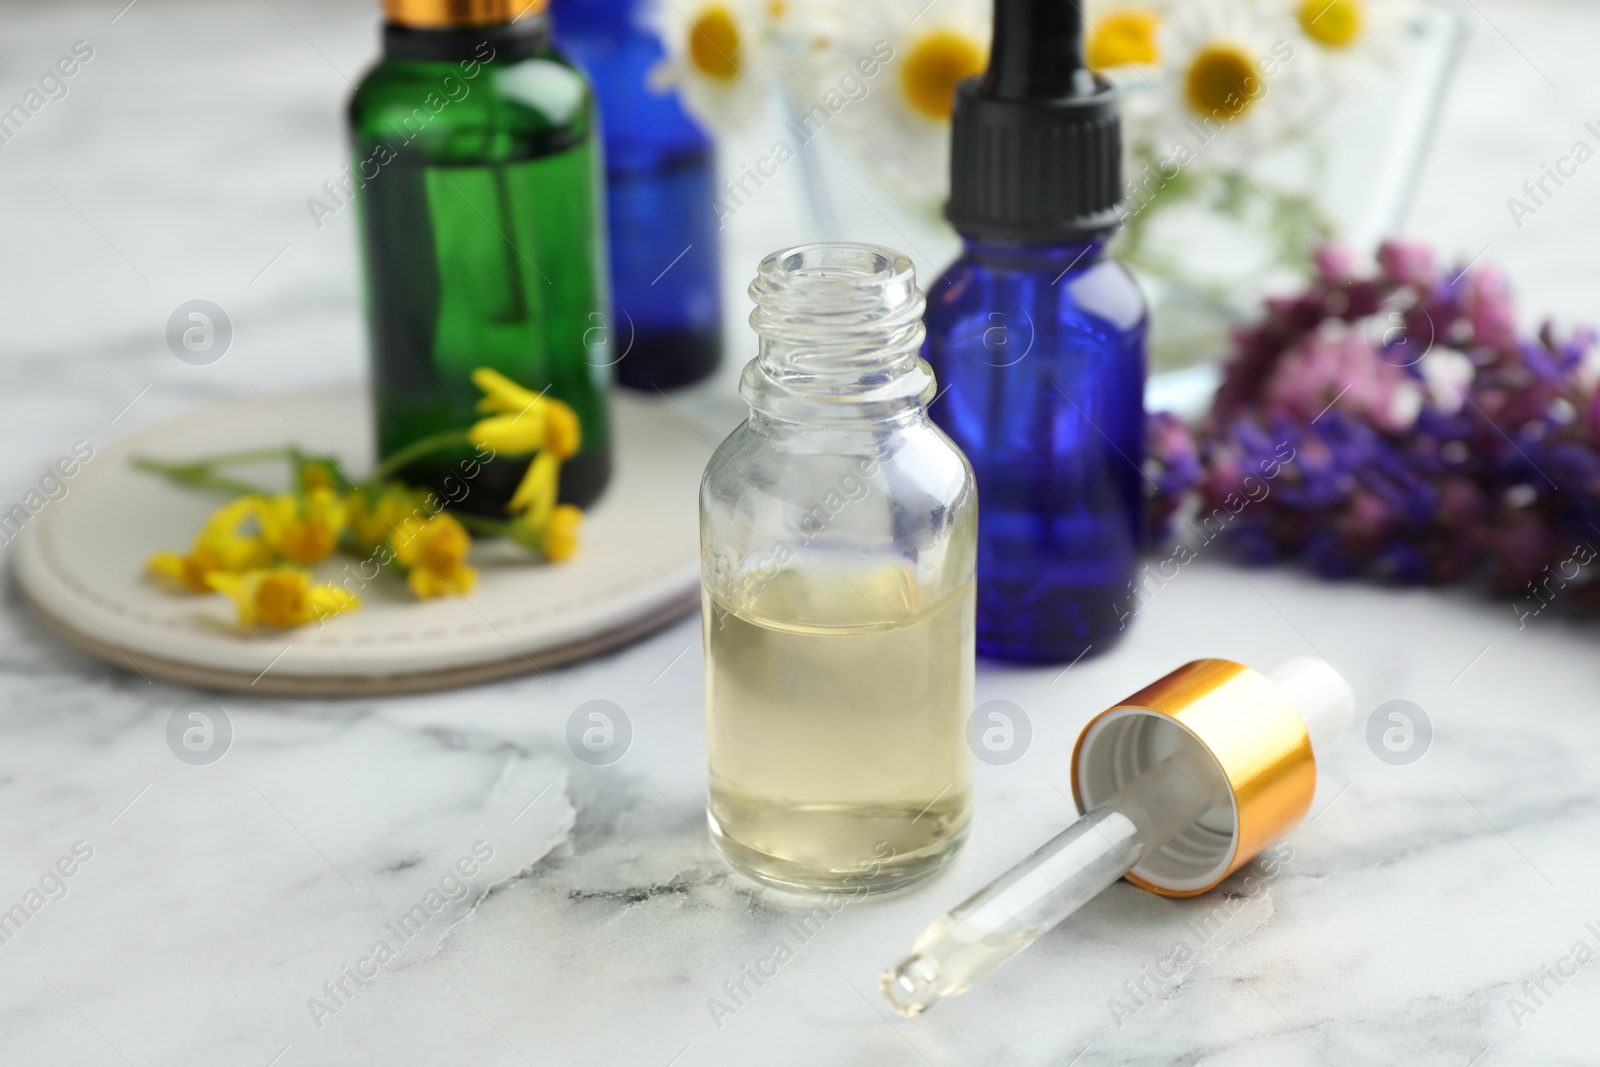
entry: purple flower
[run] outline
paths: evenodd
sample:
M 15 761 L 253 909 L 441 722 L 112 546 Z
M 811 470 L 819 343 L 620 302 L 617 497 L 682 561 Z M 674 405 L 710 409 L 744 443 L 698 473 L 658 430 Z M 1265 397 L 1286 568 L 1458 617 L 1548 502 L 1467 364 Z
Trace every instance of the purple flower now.
M 1163 536 L 1173 515 L 1201 477 L 1202 467 L 1198 447 L 1187 425 L 1172 413 L 1152 413 L 1147 420 L 1146 471 L 1147 480 L 1154 488 L 1146 514 L 1147 536 L 1153 540 Z
M 1456 580 L 1483 570 L 1502 593 L 1516 592 L 1578 546 L 1600 540 L 1600 338 L 1587 327 L 1561 333 L 1547 323 L 1534 337 L 1519 335 L 1515 305 L 1505 276 L 1490 267 L 1466 268 L 1445 278 L 1431 249 L 1413 242 L 1388 242 L 1377 251 L 1377 273 L 1363 272 L 1347 249 L 1325 248 L 1316 259 L 1317 277 L 1302 293 L 1268 300 L 1262 319 L 1235 331 L 1235 349 L 1209 415 L 1190 437 L 1170 415 L 1151 418 L 1150 478 L 1158 491 L 1153 516 L 1165 521 L 1189 492 L 1199 495 L 1204 513 L 1249 498 L 1222 534 L 1238 558 L 1257 565 L 1294 557 L 1328 578 L 1367 576 L 1394 583 Z M 1600 610 L 1600 579 L 1570 598 Z
M 1501 351 L 1516 347 L 1516 310 L 1505 279 L 1497 270 L 1485 267 L 1469 275 L 1465 300 L 1465 310 L 1471 324 L 1474 344 Z
M 1439 520 L 1457 536 L 1469 536 L 1480 524 L 1488 510 L 1488 506 L 1481 491 L 1472 479 L 1457 477 L 1447 477 L 1441 486 Z
M 1496 583 L 1503 592 L 1519 590 L 1539 575 L 1556 557 L 1558 540 L 1547 519 L 1536 512 L 1525 510 L 1508 516 L 1486 534 L 1485 542 L 1500 565 Z
M 1305 559 L 1314 572 L 1321 577 L 1332 580 L 1352 578 L 1360 574 L 1363 565 L 1360 557 L 1333 530 L 1320 530 L 1312 535 L 1304 550 Z
M 1334 402 L 1389 433 L 1403 432 L 1414 423 L 1421 409 L 1421 391 L 1415 379 L 1401 369 L 1382 361 L 1361 329 L 1341 322 L 1328 322 L 1285 353 L 1266 380 L 1260 401 L 1268 410 L 1308 421 L 1321 417 Z
M 1431 248 L 1419 242 L 1392 240 L 1379 245 L 1377 260 L 1385 276 L 1396 285 L 1410 287 L 1420 292 L 1426 292 L 1432 289 L 1439 279 L 1434 254 Z
M 1315 262 L 1318 277 L 1331 284 L 1347 283 L 1359 270 L 1355 253 L 1347 247 L 1340 245 L 1326 245 L 1316 251 Z
M 1349 500 L 1347 508 L 1338 525 L 1338 532 L 1348 543 L 1368 550 L 1378 547 L 1398 517 L 1389 503 L 1373 492 L 1358 489 Z
M 1379 576 L 1399 585 L 1419 585 L 1429 580 L 1432 570 L 1428 557 L 1418 546 L 1402 541 L 1396 541 L 1386 546 L 1377 556 L 1374 567 Z

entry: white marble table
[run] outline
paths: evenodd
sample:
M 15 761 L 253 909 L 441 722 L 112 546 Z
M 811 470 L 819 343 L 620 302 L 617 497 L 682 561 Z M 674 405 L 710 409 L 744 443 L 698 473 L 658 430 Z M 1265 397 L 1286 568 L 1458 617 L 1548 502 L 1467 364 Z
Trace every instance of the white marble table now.
M 1573 967 L 1575 943 L 1600 951 L 1600 715 L 1595 629 L 1543 616 L 1519 631 L 1512 608 L 1456 594 L 1323 585 L 1292 571 L 1245 572 L 1202 559 L 1150 601 L 1123 646 L 1066 672 L 984 667 L 978 697 L 1014 700 L 1031 717 L 1036 737 L 1020 763 L 979 769 L 974 836 L 950 872 L 928 888 L 888 901 L 849 904 L 803 945 L 791 934 L 789 905 L 732 875 L 704 840 L 699 629 L 691 619 L 618 654 L 575 668 L 453 694 L 331 703 L 219 698 L 158 684 L 86 659 L 40 633 L 10 593 L 0 620 L 0 910 L 42 885 L 51 898 L 0 946 L 0 1064 L 679 1064 L 1498 1064 L 1596 1063 L 1600 964 Z M 276 0 L 231 4 L 99 1 L 4 7 L 0 107 L 9 106 L 73 41 L 89 41 L 95 55 L 12 142 L 1 146 L 0 494 L 9 506 L 76 440 L 97 441 L 213 397 L 359 374 L 361 345 L 349 217 L 315 228 L 303 204 L 340 165 L 340 101 L 374 47 L 372 4 Z M 982 986 L 913 1022 L 887 1016 L 875 980 L 928 920 L 1070 819 L 1065 758 L 1086 717 L 1184 659 L 1215 654 L 1264 665 L 1311 650 L 1352 678 L 1365 712 L 1392 698 L 1415 701 L 1433 721 L 1432 749 L 1415 765 L 1387 766 L 1356 736 L 1328 760 L 1314 815 L 1256 896 L 1172 903 L 1121 885 Z M 1473 42 L 1415 216 L 1417 231 L 1469 256 L 1487 244 L 1539 310 L 1594 319 L 1595 171 L 1517 230 L 1503 202 L 1600 115 L 1592 53 L 1600 12 L 1576 3 L 1475 0 Z M 171 309 L 198 296 L 225 306 L 237 329 L 229 356 L 205 368 L 175 361 L 160 336 Z M 612 766 L 580 764 L 564 741 L 568 715 L 594 698 L 616 702 L 633 722 L 632 747 Z M 181 763 L 166 743 L 172 711 L 196 698 L 221 704 L 234 730 L 228 755 L 208 767 Z M 707 1003 L 783 938 L 795 954 L 731 1015 L 714 1021 Z M 784 210 L 742 213 L 732 241 L 751 255 L 787 240 Z M 726 381 L 682 402 L 710 424 L 727 418 Z M 1181 939 L 1198 953 L 1176 980 L 1149 976 Z M 738 276 L 729 278 L 729 329 L 745 352 Z M 1193 925 L 1220 905 L 1226 918 L 1202 946 Z

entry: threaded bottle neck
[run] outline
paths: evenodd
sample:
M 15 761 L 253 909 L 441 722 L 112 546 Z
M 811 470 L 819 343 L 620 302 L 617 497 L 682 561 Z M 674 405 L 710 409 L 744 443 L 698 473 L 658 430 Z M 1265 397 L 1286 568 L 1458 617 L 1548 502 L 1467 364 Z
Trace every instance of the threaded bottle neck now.
M 933 374 L 919 355 L 925 331 L 921 320 L 926 301 L 916 285 L 914 267 L 906 255 L 882 246 L 844 243 L 820 243 L 792 247 L 765 257 L 748 291 L 756 305 L 749 322 L 760 338 L 758 356 L 745 368 L 740 392 L 756 411 L 789 421 L 812 421 L 833 412 L 849 418 L 884 418 L 925 405 L 932 396 Z

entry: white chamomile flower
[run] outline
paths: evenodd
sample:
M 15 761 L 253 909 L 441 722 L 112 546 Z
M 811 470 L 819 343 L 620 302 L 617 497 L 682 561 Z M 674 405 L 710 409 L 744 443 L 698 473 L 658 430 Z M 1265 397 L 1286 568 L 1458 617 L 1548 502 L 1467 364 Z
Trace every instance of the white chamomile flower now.
M 851 7 L 810 69 L 809 87 L 797 89 L 795 103 L 801 117 L 837 88 L 840 78 L 853 75 L 865 88 L 829 119 L 829 128 L 838 130 L 854 154 L 889 185 L 923 206 L 940 203 L 948 190 L 950 117 L 959 83 L 982 73 L 988 61 L 991 0 L 865 0 Z
M 825 82 L 836 80 L 842 71 L 837 69 L 842 61 L 836 54 L 838 38 L 848 21 L 844 0 L 768 0 L 768 12 L 774 40 L 783 62 L 782 81 L 795 99 L 811 99 L 820 93 Z
M 1297 99 L 1295 32 L 1275 5 L 1244 0 L 1188 0 L 1164 22 L 1160 44 L 1164 74 L 1159 91 L 1129 97 L 1131 117 L 1156 155 L 1184 168 L 1196 159 L 1204 169 L 1230 169 L 1248 161 L 1273 141 L 1295 114 Z
M 1098 74 L 1114 74 L 1132 69 L 1159 67 L 1162 61 L 1161 28 L 1172 7 L 1172 0 L 1073 0 L 1081 5 L 1084 17 L 1084 51 L 1086 64 Z
M 1381 76 L 1404 60 L 1409 32 L 1423 11 L 1417 0 L 1278 0 L 1296 23 L 1307 44 L 1310 58 L 1323 74 L 1339 79 L 1370 80 Z
M 652 72 L 651 81 L 656 88 L 676 90 L 692 113 L 707 127 L 720 132 L 738 130 L 762 116 L 779 63 L 771 41 L 772 6 L 765 0 L 664 0 L 653 9 L 651 20 L 663 42 L 667 58 Z
M 775 34 L 787 44 L 795 44 L 810 48 L 824 48 L 830 43 L 847 20 L 846 0 L 767 0 L 767 13 Z

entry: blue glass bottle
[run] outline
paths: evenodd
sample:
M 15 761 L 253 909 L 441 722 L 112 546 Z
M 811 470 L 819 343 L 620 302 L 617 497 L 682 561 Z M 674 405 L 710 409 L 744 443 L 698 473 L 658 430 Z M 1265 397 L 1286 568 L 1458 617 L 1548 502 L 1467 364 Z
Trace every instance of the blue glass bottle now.
M 641 20 L 642 0 L 558 0 L 553 9 L 557 41 L 591 76 L 600 104 L 607 177 L 610 249 L 615 315 L 610 325 L 619 384 L 645 390 L 673 388 L 701 380 L 713 373 L 721 358 L 721 322 L 715 158 L 712 145 L 670 90 L 651 89 L 647 74 L 665 55 L 658 38 Z
M 934 419 L 967 455 L 975 471 L 979 501 L 977 648 L 984 655 L 1034 662 L 1070 661 L 1113 645 L 1125 625 L 1128 588 L 1141 542 L 1146 310 L 1133 278 L 1106 253 L 1106 243 L 1122 218 L 1119 128 L 1113 90 L 1083 67 L 1078 7 L 1049 0 L 997 0 L 989 70 L 960 88 L 953 120 L 951 199 L 946 212 L 964 239 L 964 252 L 929 291 L 924 353 L 944 391 L 930 409 Z
M 929 293 L 924 353 L 944 391 L 931 407 L 933 418 L 969 457 L 979 490 L 977 650 L 986 655 L 1030 661 L 1060 661 L 1107 648 L 1118 637 L 1141 535 L 1145 313 L 1142 295 L 1126 270 L 1106 255 L 1104 236 L 1067 244 L 1027 245 L 968 240 L 964 252 Z

